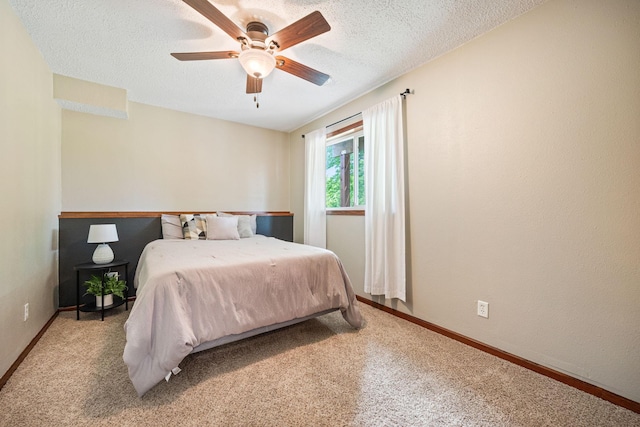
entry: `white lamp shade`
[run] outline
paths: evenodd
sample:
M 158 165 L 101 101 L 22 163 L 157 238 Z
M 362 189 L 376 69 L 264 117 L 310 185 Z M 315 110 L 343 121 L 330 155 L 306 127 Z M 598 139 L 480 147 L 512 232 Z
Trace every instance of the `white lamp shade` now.
M 116 226 L 115 224 L 99 224 L 95 225 L 90 225 L 89 233 L 87 243 L 104 243 L 115 242 L 119 240 L 118 237 Z
M 249 75 L 258 78 L 264 78 L 272 72 L 276 65 L 276 61 L 273 55 L 263 50 L 251 48 L 242 51 L 239 56 L 239 60 L 243 68 L 247 73 Z

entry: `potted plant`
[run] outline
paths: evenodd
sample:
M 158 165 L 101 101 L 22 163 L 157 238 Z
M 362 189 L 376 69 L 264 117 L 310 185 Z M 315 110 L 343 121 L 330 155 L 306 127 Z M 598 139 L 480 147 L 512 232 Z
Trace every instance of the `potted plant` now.
M 126 282 L 118 279 L 117 273 L 108 273 L 104 275 L 104 284 L 102 283 L 103 279 L 100 276 L 92 275 L 90 279 L 84 282 L 87 287 L 85 295 L 88 294 L 94 295 L 96 300 L 96 307 L 102 307 L 103 300 L 102 295 L 102 290 L 104 294 L 104 305 L 105 307 L 113 304 L 113 294 L 123 299 L 125 298 L 124 291 L 127 289 Z

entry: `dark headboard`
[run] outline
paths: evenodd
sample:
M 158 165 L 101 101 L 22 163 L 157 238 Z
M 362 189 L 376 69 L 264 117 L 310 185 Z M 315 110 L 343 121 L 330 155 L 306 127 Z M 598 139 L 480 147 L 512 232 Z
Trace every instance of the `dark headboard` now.
M 129 267 L 129 282 L 133 284 L 133 278 L 139 257 L 147 243 L 162 237 L 160 217 L 161 212 L 63 212 L 59 217 L 59 307 L 68 307 L 76 305 L 76 274 L 73 266 L 90 261 L 96 245 L 87 243 L 88 231 L 91 224 L 115 223 L 118 231 L 119 242 L 109 243 L 115 254 L 116 259 L 124 259 L 130 262 Z M 257 214 L 257 233 L 293 242 L 293 214 L 286 212 L 229 212 L 239 214 Z M 129 296 L 135 295 L 135 289 L 129 285 Z M 80 277 L 81 282 L 89 277 Z M 164 212 L 162 213 L 179 214 L 175 212 Z

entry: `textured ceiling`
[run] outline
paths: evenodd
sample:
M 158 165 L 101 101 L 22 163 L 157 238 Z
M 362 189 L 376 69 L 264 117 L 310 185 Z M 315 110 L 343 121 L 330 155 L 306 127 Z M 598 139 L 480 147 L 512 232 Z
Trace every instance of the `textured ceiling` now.
M 252 19 L 266 23 L 272 34 L 318 9 L 333 28 L 329 31 L 284 51 L 285 56 L 330 75 L 331 79 L 321 88 L 277 69 L 265 79 L 257 110 L 252 95 L 245 94 L 245 75 L 238 61 L 234 59 L 182 62 L 170 56 L 171 52 L 238 50 L 239 44 L 181 0 L 45 0 L 8 0 L 14 9 L 54 73 L 126 89 L 129 100 L 271 129 L 290 131 L 359 96 L 539 5 L 542 0 L 209 0 L 243 30 Z

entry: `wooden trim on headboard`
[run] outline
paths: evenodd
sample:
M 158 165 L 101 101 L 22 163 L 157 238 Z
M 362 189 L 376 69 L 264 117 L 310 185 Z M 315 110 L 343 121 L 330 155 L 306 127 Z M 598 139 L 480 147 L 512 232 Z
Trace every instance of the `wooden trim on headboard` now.
M 206 211 L 191 211 L 186 210 L 178 212 L 166 211 L 159 212 L 145 211 L 134 212 L 130 211 L 118 212 L 61 212 L 58 217 L 61 218 L 146 218 L 161 217 L 162 214 L 178 215 L 182 213 L 192 213 L 203 214 L 216 212 L 216 210 Z M 284 211 L 223 211 L 231 214 L 240 215 L 251 215 L 255 214 L 261 216 L 293 216 L 293 213 Z

